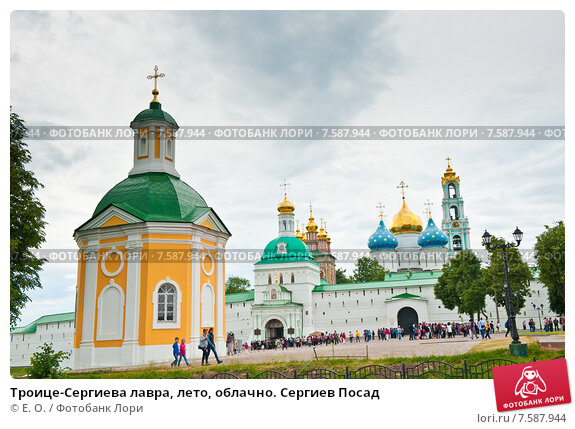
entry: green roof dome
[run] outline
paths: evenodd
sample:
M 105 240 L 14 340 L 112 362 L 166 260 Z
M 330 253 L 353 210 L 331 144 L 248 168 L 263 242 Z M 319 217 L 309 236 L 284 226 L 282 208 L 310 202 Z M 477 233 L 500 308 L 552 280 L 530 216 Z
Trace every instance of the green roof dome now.
M 153 101 L 150 104 L 150 108 L 142 111 L 135 117 L 132 123 L 140 121 L 151 120 L 163 120 L 168 122 L 178 127 L 178 125 L 173 117 L 169 114 L 161 109 L 161 103 Z
M 192 188 L 180 179 L 166 173 L 151 172 L 130 176 L 116 185 L 104 196 L 95 209 L 93 217 L 97 216 L 109 206 L 113 205 L 145 221 L 192 222 L 210 209 L 204 199 Z
M 299 262 L 304 261 L 315 262 L 307 245 L 299 239 L 294 237 L 278 237 L 267 244 L 262 255 L 261 259 L 257 264 L 285 263 L 290 262 Z M 285 249 L 279 244 L 281 243 L 285 244 Z

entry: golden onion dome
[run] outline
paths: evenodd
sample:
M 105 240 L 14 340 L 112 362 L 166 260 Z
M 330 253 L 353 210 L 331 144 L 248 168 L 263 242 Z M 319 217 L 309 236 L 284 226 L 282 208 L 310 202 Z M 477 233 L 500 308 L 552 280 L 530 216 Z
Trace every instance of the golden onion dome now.
M 284 194 L 284 198 L 282 202 L 277 206 L 277 210 L 281 213 L 293 213 L 295 209 L 295 208 L 294 204 L 287 199 L 287 194 Z
M 326 232 L 323 224 L 321 224 L 321 226 L 319 230 L 318 237 L 319 240 L 322 240 L 327 238 L 327 234 Z
M 318 226 L 315 222 L 313 217 L 311 205 L 310 206 L 310 215 L 308 224 L 306 226 L 306 230 L 309 232 L 315 232 L 318 230 Z
M 407 206 L 404 197 L 403 200 L 403 204 L 401 209 L 398 213 L 394 215 L 390 229 L 393 234 L 406 233 L 420 233 L 423 229 L 423 225 L 420 217 L 411 211 Z
M 295 237 L 301 240 L 303 240 L 303 238 L 304 234 L 301 231 L 299 225 L 299 220 L 297 223 L 297 227 L 295 235 Z

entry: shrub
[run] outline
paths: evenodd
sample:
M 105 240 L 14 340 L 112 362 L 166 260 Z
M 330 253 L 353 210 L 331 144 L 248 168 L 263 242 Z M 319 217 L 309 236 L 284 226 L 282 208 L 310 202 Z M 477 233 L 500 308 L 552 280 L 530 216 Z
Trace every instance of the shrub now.
M 69 357 L 71 353 L 62 351 L 56 352 L 53 349 L 51 344 L 44 343 L 44 345 L 40 347 L 41 351 L 35 352 L 31 359 L 31 366 L 29 370 L 29 376 L 32 378 L 59 378 L 61 375 L 60 363 Z

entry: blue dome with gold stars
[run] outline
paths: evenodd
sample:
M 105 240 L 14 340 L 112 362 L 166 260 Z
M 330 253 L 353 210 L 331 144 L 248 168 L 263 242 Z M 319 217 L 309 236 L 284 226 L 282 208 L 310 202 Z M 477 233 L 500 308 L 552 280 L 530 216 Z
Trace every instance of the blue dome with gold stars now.
M 427 226 L 423 232 L 420 235 L 418 239 L 418 245 L 422 248 L 444 247 L 448 244 L 448 239 L 446 235 L 436 226 L 432 218 L 429 218 Z
M 383 220 L 380 220 L 378 227 L 374 233 L 370 237 L 368 242 L 368 246 L 370 250 L 391 250 L 395 249 L 398 245 L 398 241 L 396 237 L 392 234 L 389 231 L 385 226 Z

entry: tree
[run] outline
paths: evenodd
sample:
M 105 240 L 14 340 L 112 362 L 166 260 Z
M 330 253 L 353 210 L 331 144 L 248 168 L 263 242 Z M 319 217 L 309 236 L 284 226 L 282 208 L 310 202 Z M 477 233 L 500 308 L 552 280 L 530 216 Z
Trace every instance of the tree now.
M 484 270 L 483 281 L 488 293 L 493 299 L 497 306 L 505 306 L 509 316 L 507 305 L 506 280 L 504 262 L 502 249 L 494 246 L 505 244 L 504 238 L 493 237 L 491 243 L 491 248 L 489 252 L 490 265 Z M 531 296 L 530 287 L 530 281 L 534 278 L 527 263 L 523 261 L 520 253 L 517 248 L 512 247 L 506 249 L 507 260 L 509 272 L 509 280 L 514 309 L 516 313 L 525 306 L 526 297 Z
M 352 283 L 352 280 L 346 276 L 346 270 L 341 268 L 337 268 L 336 271 L 336 284 Z
M 548 288 L 549 301 L 551 310 L 559 314 L 564 314 L 565 310 L 565 226 L 563 221 L 558 221 L 551 227 L 545 225 L 546 231 L 537 237 L 535 248 L 535 256 L 539 273 L 539 280 Z
M 31 358 L 31 365 L 29 372 L 30 377 L 36 379 L 59 378 L 61 374 L 60 363 L 70 357 L 70 353 L 62 351 L 56 352 L 53 349 L 51 344 L 44 343 L 44 345 L 40 347 L 41 351 L 35 352 Z
M 452 310 L 457 307 L 459 314 L 467 314 L 471 317 L 480 312 L 485 308 L 485 298 L 487 292 L 482 281 L 482 275 L 481 262 L 475 254 L 469 251 L 461 251 L 452 259 L 443 265 L 443 272 L 434 287 L 435 296 L 440 300 L 447 309 Z
M 249 280 L 241 277 L 235 276 L 230 276 L 226 281 L 226 288 L 225 293 L 228 294 L 238 293 L 245 292 L 249 290 L 251 286 Z
M 367 257 L 360 257 L 356 262 L 356 266 L 354 270 L 351 278 L 353 282 L 364 282 L 383 281 L 385 280 L 385 276 L 388 272 L 377 260 Z
M 10 113 L 10 257 L 10 325 L 14 326 L 20 318 L 21 312 L 26 303 L 31 300 L 26 291 L 41 287 L 39 272 L 45 260 L 34 255 L 30 250 L 39 248 L 41 244 L 45 242 L 45 209 L 35 195 L 35 191 L 43 186 L 25 166 L 31 161 L 31 156 L 26 144 L 22 140 L 25 136 L 27 131 L 23 121 L 14 113 Z

